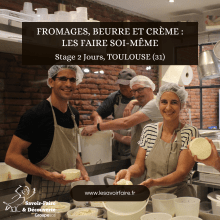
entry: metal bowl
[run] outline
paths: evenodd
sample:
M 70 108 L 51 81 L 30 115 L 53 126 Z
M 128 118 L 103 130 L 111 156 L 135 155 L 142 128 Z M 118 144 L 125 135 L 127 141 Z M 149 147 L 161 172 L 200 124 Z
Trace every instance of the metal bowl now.
M 214 54 L 215 53 L 211 50 L 207 51 L 203 51 L 202 53 L 200 53 L 198 66 L 197 67 L 197 72 L 198 70 L 199 77 L 201 80 L 212 79 L 220 77 L 220 73 L 218 65 L 219 64 L 218 60 Z

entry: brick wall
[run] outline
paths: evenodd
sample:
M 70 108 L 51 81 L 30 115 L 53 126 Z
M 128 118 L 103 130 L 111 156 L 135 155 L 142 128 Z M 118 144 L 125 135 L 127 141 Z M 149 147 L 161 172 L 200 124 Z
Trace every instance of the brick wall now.
M 41 101 L 49 96 L 50 90 L 46 83 L 48 66 L 23 66 L 21 62 L 21 57 L 22 56 L 4 53 L 0 53 L 0 161 L 4 161 L 5 155 L 13 134 L 17 126 L 21 116 L 25 111 L 36 105 Z M 90 72 L 85 75 L 83 81 L 78 87 L 71 102 L 78 110 L 80 114 L 80 126 L 91 124 L 89 117 L 92 111 L 96 109 L 101 102 L 111 93 L 119 89 L 115 83 L 118 73 L 124 67 L 115 65 L 107 66 L 92 66 L 84 65 L 80 68 L 86 67 L 90 67 Z M 149 20 L 145 18 L 123 12 L 119 10 L 90 1 L 83 0 L 79 1 L 74 0 L 64 2 L 67 6 L 67 11 L 71 10 L 75 10 L 76 7 L 83 6 L 88 8 L 89 17 L 103 22 L 108 21 L 115 22 L 127 20 L 143 22 L 148 22 Z M 135 70 L 137 74 L 146 75 L 152 79 L 157 86 L 158 84 L 158 67 L 153 65 L 151 71 L 146 71 L 146 66 L 131 66 L 131 68 Z M 49 9 L 49 13 L 54 13 L 58 8 L 58 1 L 46 0 L 36 0 L 32 2 L 34 8 L 46 7 Z M 0 8 L 18 11 L 22 10 L 24 1 L 20 0 L 7 0 L 5 1 L 0 1 Z M 97 74 L 93 72 L 103 70 L 105 74 Z

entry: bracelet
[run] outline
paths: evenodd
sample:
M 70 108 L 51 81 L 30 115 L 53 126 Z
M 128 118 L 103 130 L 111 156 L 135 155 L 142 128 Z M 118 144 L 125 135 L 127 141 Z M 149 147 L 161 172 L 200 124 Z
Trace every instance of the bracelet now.
M 100 123 L 97 123 L 97 128 L 100 132 L 101 131 L 100 127 Z

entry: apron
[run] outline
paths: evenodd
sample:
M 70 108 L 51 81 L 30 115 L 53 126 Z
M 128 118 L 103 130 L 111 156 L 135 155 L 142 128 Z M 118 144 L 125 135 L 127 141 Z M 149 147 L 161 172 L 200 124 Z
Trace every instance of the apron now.
M 78 138 L 77 140 L 78 129 L 77 125 L 75 121 L 75 117 L 69 105 L 67 106 L 70 110 L 72 119 L 75 127 L 71 129 L 62 127 L 57 124 L 55 113 L 53 109 L 50 96 L 49 101 L 51 106 L 54 122 L 54 135 L 51 147 L 46 157 L 35 165 L 36 165 L 50 172 L 54 172 L 55 171 L 61 173 L 62 170 L 73 168 L 76 168 L 76 158 L 78 154 Z M 30 190 L 36 187 L 36 191 L 35 195 L 28 199 L 28 201 L 39 201 L 43 199 L 48 198 L 70 192 L 71 188 L 71 183 L 65 185 L 55 182 L 44 179 L 41 177 L 32 175 L 32 179 L 31 184 L 25 182 L 25 185 L 29 187 Z
M 112 149 L 112 159 L 115 160 L 127 159 L 130 158 L 130 145 L 127 145 L 117 141 L 114 139 L 113 138 Z M 127 105 L 128 104 L 124 104 L 120 101 L 122 100 L 122 96 L 118 96 L 119 101 L 117 106 L 115 103 L 114 108 L 114 119 L 123 118 L 123 114 L 124 110 Z M 131 129 L 129 128 L 130 129 L 116 130 L 115 132 L 122 135 L 126 136 L 130 136 L 131 134 Z
M 182 143 L 181 142 L 181 132 L 180 128 L 182 123 L 179 123 L 179 127 L 175 130 L 170 143 L 166 143 L 165 141 L 161 140 L 162 128 L 163 130 L 163 124 L 162 124 L 154 146 L 145 160 L 145 166 L 147 170 L 146 179 L 150 178 L 155 179 L 163 177 L 175 171 L 177 166 L 179 156 Z M 188 174 L 182 182 L 167 186 L 154 186 L 150 188 L 150 195 L 161 193 L 173 193 L 179 197 L 188 196 L 195 196 L 195 191 L 192 185 L 187 184 L 187 180 L 189 179 L 190 175 Z M 177 142 L 173 142 L 176 133 L 177 135 Z
M 131 164 L 133 165 L 135 162 L 139 147 L 138 142 L 140 139 L 142 132 L 142 131 L 146 124 L 152 123 L 152 120 L 148 120 L 140 123 L 136 125 L 131 128 L 131 157 L 130 155 Z M 146 169 L 144 173 L 144 174 L 139 177 L 133 178 L 131 178 L 133 185 L 137 185 L 144 181 L 146 177 Z M 142 107 L 140 106 L 135 106 L 132 111 L 132 113 L 135 113 L 139 111 Z

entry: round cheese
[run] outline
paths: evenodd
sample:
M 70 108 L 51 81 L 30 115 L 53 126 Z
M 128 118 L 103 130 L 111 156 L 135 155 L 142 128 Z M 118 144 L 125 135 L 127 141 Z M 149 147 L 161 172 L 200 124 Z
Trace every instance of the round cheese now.
M 192 156 L 195 156 L 196 155 L 198 159 L 203 160 L 208 158 L 211 154 L 211 144 L 204 138 L 196 138 L 192 140 L 189 145 L 189 148 L 192 154 Z
M 133 183 L 131 181 L 123 179 L 122 179 L 118 181 L 117 184 L 118 185 L 133 185 Z
M 66 180 L 73 180 L 80 177 L 81 175 L 81 174 L 80 170 L 76 169 L 67 169 L 61 172 L 61 173 L 66 175 L 65 181 Z

